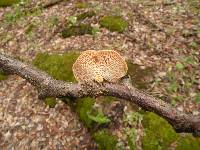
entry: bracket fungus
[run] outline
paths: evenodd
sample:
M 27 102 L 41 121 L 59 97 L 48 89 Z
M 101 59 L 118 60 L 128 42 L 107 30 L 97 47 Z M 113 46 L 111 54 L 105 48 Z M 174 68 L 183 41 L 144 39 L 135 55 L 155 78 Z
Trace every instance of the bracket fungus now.
M 104 81 L 113 82 L 117 82 L 123 77 L 127 74 L 127 72 L 128 68 L 124 58 L 118 53 L 116 51 L 112 50 L 102 50 L 98 51 L 92 50 L 87 50 L 81 53 L 81 54 L 73 65 L 72 69 L 75 77 L 78 82 L 88 82 L 95 81 L 100 83 Z

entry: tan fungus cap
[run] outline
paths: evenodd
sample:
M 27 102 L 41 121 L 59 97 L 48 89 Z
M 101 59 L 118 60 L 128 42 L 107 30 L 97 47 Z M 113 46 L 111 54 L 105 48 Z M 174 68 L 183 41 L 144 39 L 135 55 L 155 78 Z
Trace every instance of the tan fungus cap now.
M 128 68 L 124 58 L 118 53 L 116 51 L 112 50 L 103 50 L 97 51 L 91 50 L 87 50 L 81 53 L 81 54 L 73 65 L 72 70 L 73 68 L 73 73 L 75 77 L 78 82 L 89 82 L 93 81 L 102 82 L 105 80 L 109 82 L 116 82 L 121 78 L 126 75 Z

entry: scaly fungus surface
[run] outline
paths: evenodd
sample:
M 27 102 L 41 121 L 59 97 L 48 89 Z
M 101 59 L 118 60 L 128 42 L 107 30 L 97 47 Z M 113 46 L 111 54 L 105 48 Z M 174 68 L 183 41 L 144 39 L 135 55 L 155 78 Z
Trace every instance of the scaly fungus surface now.
M 96 51 L 92 50 L 88 50 L 83 52 L 82 53 L 73 65 L 72 70 L 73 68 L 73 73 L 75 77 L 78 82 L 89 82 L 94 81 L 101 82 L 105 81 L 112 82 L 116 82 L 124 76 L 126 75 L 128 68 L 124 58 L 118 53 L 116 51 L 112 50 L 104 50 Z

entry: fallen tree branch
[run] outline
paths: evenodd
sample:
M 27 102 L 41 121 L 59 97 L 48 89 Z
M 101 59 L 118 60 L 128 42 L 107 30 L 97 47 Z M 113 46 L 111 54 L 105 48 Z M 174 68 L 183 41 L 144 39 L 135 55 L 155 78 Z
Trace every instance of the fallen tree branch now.
M 54 79 L 44 72 L 43 72 L 32 66 L 26 64 L 22 62 L 0 53 L 0 69 L 7 71 L 12 74 L 16 74 L 25 79 L 29 82 L 36 87 L 39 92 L 39 98 L 43 99 L 47 97 L 69 97 L 78 98 L 90 96 L 91 97 L 103 95 L 101 96 L 112 96 L 130 101 L 138 105 L 144 109 L 155 113 L 167 120 L 172 126 L 176 132 L 194 133 L 192 134 L 196 136 L 200 136 L 200 117 L 187 114 L 181 112 L 174 108 L 169 104 L 159 99 L 157 99 L 141 91 L 140 91 L 133 87 L 129 87 L 122 85 L 109 83 L 97 84 L 99 83 L 82 84 L 70 83 Z

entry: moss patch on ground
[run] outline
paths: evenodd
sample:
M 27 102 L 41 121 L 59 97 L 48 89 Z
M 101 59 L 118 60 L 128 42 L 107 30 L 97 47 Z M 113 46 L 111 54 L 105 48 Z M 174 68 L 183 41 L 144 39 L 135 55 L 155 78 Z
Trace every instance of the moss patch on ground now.
M 83 23 L 81 22 L 87 18 L 90 18 L 96 15 L 97 14 L 93 11 L 88 11 L 86 12 L 85 12 L 75 16 L 72 16 L 68 17 L 68 18 L 65 22 L 65 26 L 61 33 L 61 34 L 63 38 L 67 38 L 73 36 L 79 36 L 87 34 L 93 35 L 94 34 L 94 30 L 95 28 L 90 25 L 92 24 L 87 23 Z
M 74 52 L 72 53 L 66 53 L 61 55 L 59 54 L 53 54 L 43 53 L 39 53 L 33 61 L 33 65 L 40 69 L 46 72 L 53 77 L 53 78 L 70 82 L 74 82 L 76 81 L 73 74 L 72 70 L 72 66 L 75 61 L 78 57 L 79 54 Z
M 170 149 L 174 148 L 174 144 L 175 146 L 176 144 L 175 149 L 178 149 L 185 150 L 189 148 L 190 149 L 196 150 L 200 149 L 200 139 L 192 137 L 190 134 L 186 134 L 184 137 L 174 131 L 174 130 L 168 122 L 162 118 L 153 113 L 143 113 L 143 123 L 145 134 L 142 139 L 142 146 L 144 150 L 164 149 Z
M 54 108 L 57 102 L 55 98 L 46 98 L 44 101 L 46 105 L 47 105 L 51 108 Z
M 2 80 L 6 80 L 8 78 L 8 74 L 3 71 L 0 70 L 0 82 Z
M 75 7 L 81 9 L 85 9 L 90 7 L 90 4 L 86 2 L 80 2 L 76 3 Z
M 99 148 L 99 150 L 114 150 L 116 146 L 117 142 L 117 140 L 115 136 L 114 136 L 106 130 L 104 129 L 105 130 L 100 130 L 92 135 L 94 136 L 93 137 L 97 144 L 98 144 Z
M 21 1 L 19 0 L 0 0 L 0 6 L 9 6 L 17 3 Z
M 88 34 L 92 35 L 93 31 L 93 29 L 91 25 L 87 24 L 81 24 L 79 25 L 75 25 L 69 26 L 63 29 L 62 33 L 61 33 L 63 38 L 71 37 L 72 36 L 78 36 L 86 34 Z
M 80 21 L 81 21 L 87 18 L 90 18 L 96 15 L 97 14 L 93 11 L 88 11 L 83 13 L 82 13 L 77 16 L 77 20 Z
M 104 27 L 110 30 L 111 31 L 116 31 L 120 33 L 124 32 L 128 27 L 128 25 L 127 21 L 120 16 L 105 16 L 100 19 L 100 23 L 101 27 Z
M 178 136 L 178 134 L 176 134 L 170 125 L 163 119 L 159 117 L 153 113 L 145 113 L 144 116 L 143 121 L 143 125 L 145 128 L 145 135 L 142 140 L 142 145 L 144 150 L 150 150 L 166 148 L 166 149 L 170 147 L 170 143 L 171 144 L 177 140 Z
M 178 147 L 177 145 L 176 150 L 190 150 L 188 149 L 195 150 L 199 150 L 200 148 L 200 138 L 196 138 L 191 135 L 187 135 L 185 136 L 180 138 L 179 142 L 178 143 Z
M 93 106 L 95 102 L 96 101 L 92 98 L 85 98 L 78 100 L 76 104 L 76 112 L 79 114 L 80 120 L 87 126 L 85 127 L 92 128 L 92 126 L 94 123 L 95 122 L 88 117 L 88 112 L 91 112 L 93 108 Z
M 76 112 L 78 113 L 81 120 L 91 131 L 94 131 L 95 128 L 98 128 L 99 125 L 104 125 L 109 123 L 110 121 L 107 117 L 101 110 L 94 108 L 95 100 L 94 98 L 89 98 L 89 97 L 87 98 L 83 98 L 77 101 L 75 105 Z

